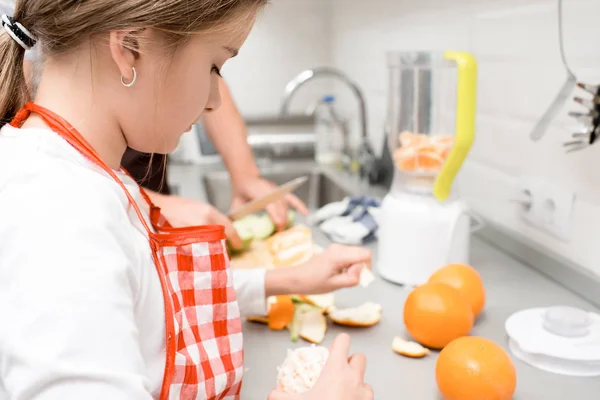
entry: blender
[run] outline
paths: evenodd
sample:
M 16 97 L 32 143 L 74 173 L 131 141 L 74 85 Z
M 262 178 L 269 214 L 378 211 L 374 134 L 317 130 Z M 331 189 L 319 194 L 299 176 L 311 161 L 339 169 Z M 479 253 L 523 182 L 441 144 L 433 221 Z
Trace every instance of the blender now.
M 449 263 L 469 263 L 471 224 L 467 208 L 452 190 L 453 182 L 469 151 L 474 139 L 477 68 L 476 59 L 470 53 L 447 51 L 443 52 L 393 52 L 387 54 L 389 74 L 388 103 L 386 123 L 386 140 L 394 166 L 393 178 L 389 192 L 383 200 L 378 218 L 378 269 L 381 277 L 392 282 L 405 285 L 419 285 L 425 283 L 434 271 Z

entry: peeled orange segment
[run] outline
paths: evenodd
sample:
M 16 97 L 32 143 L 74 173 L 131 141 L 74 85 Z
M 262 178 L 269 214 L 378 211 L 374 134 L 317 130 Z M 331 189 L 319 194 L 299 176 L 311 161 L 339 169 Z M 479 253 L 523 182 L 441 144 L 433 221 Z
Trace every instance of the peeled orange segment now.
M 399 134 L 399 144 L 403 147 L 417 147 L 422 145 L 426 143 L 428 138 L 426 135 L 420 134 L 405 131 Z
M 430 350 L 426 348 L 415 342 L 405 340 L 399 337 L 394 337 L 392 344 L 392 348 L 394 352 L 403 356 L 413 358 L 421 358 L 426 356 L 430 354 Z
M 415 156 L 417 153 L 416 148 L 411 148 L 399 147 L 394 150 L 394 160 L 397 162 L 402 160 L 406 158 L 410 158 Z
M 442 166 L 444 161 L 442 157 L 437 154 L 438 153 L 431 151 L 423 152 L 419 153 L 416 157 L 416 166 L 417 170 L 428 171 L 436 171 L 440 170 Z
M 440 136 L 432 136 L 421 134 L 417 134 L 405 131 L 399 134 L 399 147 L 395 149 L 393 157 L 397 167 L 401 170 L 407 172 L 438 172 L 446 159 L 453 144 L 454 136 L 450 135 Z
M 443 283 L 451 286 L 459 291 L 471 305 L 474 316 L 477 317 L 482 311 L 485 305 L 486 295 L 483 281 L 478 271 L 474 268 L 465 264 L 450 264 L 432 273 L 429 282 L 434 282 Z
M 472 328 L 474 319 L 472 310 L 470 305 L 457 289 L 442 283 L 427 283 L 415 288 L 406 299 L 403 313 L 405 326 L 410 335 L 423 346 L 435 349 L 441 349 L 456 338 L 468 335 Z
M 314 310 L 304 313 L 302 316 L 299 336 L 310 343 L 319 344 L 323 341 L 327 328 L 327 321 L 321 310 Z
M 481 337 L 470 337 L 466 336 L 457 339 L 448 344 L 439 354 L 436 364 L 436 380 L 438 388 L 444 399 L 449 400 L 479 400 L 483 399 L 506 400 L 512 399 L 516 388 L 517 377 L 514 365 L 509 355 L 498 345 L 492 341 Z
M 293 350 L 288 350 L 287 355 L 283 363 L 277 369 L 277 391 L 289 394 L 285 398 L 293 394 L 300 394 L 309 391 L 316 383 L 319 379 L 322 370 L 329 356 L 329 352 L 327 347 L 310 345 L 310 346 L 297 348 Z M 296 398 L 296 396 L 291 397 Z
M 329 318 L 335 323 L 339 325 L 358 327 L 369 327 L 378 323 L 381 319 L 382 308 L 379 304 L 368 302 L 358 307 L 343 309 L 332 309 L 329 313 Z
M 420 154 L 429 153 L 436 153 L 439 147 L 433 144 L 426 144 L 416 148 L 416 153 Z
M 397 160 L 397 164 L 398 168 L 402 171 L 411 172 L 416 171 L 417 167 L 416 158 L 416 156 L 413 156 L 413 157 L 401 159 L 402 160 Z
M 440 170 L 445 160 L 435 152 L 424 152 L 422 153 L 418 153 L 408 156 L 402 156 L 395 159 L 397 167 L 402 171 L 411 172 L 436 172 Z
M 268 323 L 269 329 L 274 330 L 281 330 L 285 329 L 292 320 L 294 316 L 294 304 L 290 296 L 277 296 L 277 301 L 271 305 L 268 315 Z

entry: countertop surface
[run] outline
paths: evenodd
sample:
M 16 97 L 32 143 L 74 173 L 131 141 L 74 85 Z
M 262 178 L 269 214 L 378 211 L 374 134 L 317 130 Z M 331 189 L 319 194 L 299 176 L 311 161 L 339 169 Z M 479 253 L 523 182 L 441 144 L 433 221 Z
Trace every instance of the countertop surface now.
M 379 278 L 367 288 L 356 288 L 343 290 L 336 293 L 336 305 L 341 308 L 357 306 L 368 300 L 382 304 L 383 314 L 380 324 L 370 328 L 346 328 L 330 324 L 323 345 L 328 346 L 338 333 L 348 332 L 352 339 L 352 352 L 363 352 L 367 358 L 366 382 L 373 386 L 376 400 L 440 400 L 435 381 L 436 352 L 422 359 L 409 359 L 396 354 L 390 349 L 394 335 L 409 339 L 403 324 L 403 305 L 409 290 Z M 471 249 L 471 263 L 481 274 L 486 287 L 487 297 L 484 312 L 477 320 L 471 334 L 489 338 L 508 350 L 504 324 L 507 318 L 515 312 L 526 308 L 565 305 L 578 307 L 588 311 L 600 312 L 596 307 L 540 273 L 479 238 L 473 237 Z M 245 356 L 246 371 L 241 398 L 245 400 L 265 400 L 276 383 L 277 367 L 284 359 L 288 349 L 309 345 L 301 339 L 295 343 L 290 342 L 288 331 L 270 332 L 265 325 L 246 322 L 244 326 Z M 513 400 L 595 400 L 600 398 L 600 378 L 577 378 L 562 376 L 542 371 L 525 364 L 512 356 L 517 372 L 517 389 Z M 175 166 L 171 168 L 170 181 L 175 182 L 182 189 L 180 195 L 206 200 L 201 175 L 206 172 L 225 169 L 212 166 Z M 334 171 L 326 171 L 328 175 L 351 193 L 361 189 Z M 314 231 L 314 240 L 325 248 L 330 242 L 320 231 Z M 377 263 L 376 244 L 369 245 L 374 252 L 374 272 L 377 276 Z M 372 188 L 368 193 L 379 196 L 383 194 L 379 188 Z M 398 262 L 403 261 L 399 253 Z
M 378 302 L 384 308 L 381 323 L 371 328 L 345 328 L 330 324 L 323 345 L 329 345 L 337 333 L 348 332 L 352 339 L 352 352 L 363 352 L 367 358 L 366 382 L 373 386 L 376 400 L 440 400 L 435 381 L 436 352 L 422 359 L 409 359 L 396 354 L 390 349 L 394 335 L 410 339 L 404 328 L 402 313 L 404 301 L 410 290 L 379 278 L 367 288 L 355 288 L 339 291 L 336 295 L 336 305 L 341 308 L 359 305 L 366 301 Z M 526 308 L 556 305 L 570 305 L 590 311 L 599 312 L 592 305 L 530 268 L 522 264 L 478 238 L 474 238 L 471 253 L 471 262 L 481 273 L 487 292 L 487 301 L 484 312 L 478 319 L 471 334 L 488 338 L 508 349 L 504 326 L 505 321 L 512 313 Z M 275 384 L 277 368 L 286 356 L 287 349 L 309 345 L 301 340 L 295 343 L 290 342 L 288 331 L 275 332 L 260 324 L 246 322 L 244 326 L 245 354 L 246 371 L 242 393 L 242 400 L 264 400 Z M 561 376 L 538 370 L 512 357 L 517 370 L 517 390 L 513 400 L 591 400 L 600 398 L 600 378 L 577 378 Z M 330 241 L 320 232 L 314 231 L 316 243 L 326 247 Z M 376 245 L 372 245 L 375 261 L 376 266 Z

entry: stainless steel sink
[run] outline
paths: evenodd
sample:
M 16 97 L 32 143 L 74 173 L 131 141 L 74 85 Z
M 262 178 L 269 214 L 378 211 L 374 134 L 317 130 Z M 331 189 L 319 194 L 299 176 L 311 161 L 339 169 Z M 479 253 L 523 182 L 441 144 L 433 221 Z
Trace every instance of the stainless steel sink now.
M 310 209 L 314 210 L 328 203 L 341 200 L 349 194 L 326 175 L 314 168 L 302 166 L 290 166 L 280 169 L 262 170 L 262 176 L 278 185 L 283 184 L 299 176 L 309 176 L 308 182 L 296 190 L 294 194 L 304 201 Z M 205 187 L 207 201 L 212 204 L 224 213 L 228 212 L 231 203 L 232 191 L 229 177 L 227 172 L 221 171 L 206 174 L 203 178 L 203 182 Z

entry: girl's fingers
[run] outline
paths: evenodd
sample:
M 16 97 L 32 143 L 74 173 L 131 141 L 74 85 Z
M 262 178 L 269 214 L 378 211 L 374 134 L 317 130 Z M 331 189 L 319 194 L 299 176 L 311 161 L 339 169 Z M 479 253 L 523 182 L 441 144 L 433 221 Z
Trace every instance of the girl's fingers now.
M 360 375 L 361 379 L 364 379 L 364 376 L 366 368 L 366 357 L 362 354 L 358 353 L 353 355 L 352 355 L 349 360 L 349 364 L 350 366 L 358 371 Z

